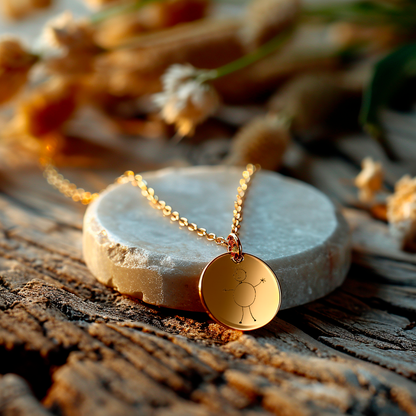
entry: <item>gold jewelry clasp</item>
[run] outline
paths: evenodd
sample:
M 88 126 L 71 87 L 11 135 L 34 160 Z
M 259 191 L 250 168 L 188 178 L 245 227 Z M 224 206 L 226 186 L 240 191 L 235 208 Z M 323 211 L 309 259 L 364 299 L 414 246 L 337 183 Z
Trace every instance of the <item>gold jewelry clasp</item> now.
M 234 233 L 230 233 L 227 238 L 228 246 L 228 253 L 230 253 L 233 261 L 236 263 L 240 263 L 244 258 L 242 250 L 242 246 L 239 237 Z

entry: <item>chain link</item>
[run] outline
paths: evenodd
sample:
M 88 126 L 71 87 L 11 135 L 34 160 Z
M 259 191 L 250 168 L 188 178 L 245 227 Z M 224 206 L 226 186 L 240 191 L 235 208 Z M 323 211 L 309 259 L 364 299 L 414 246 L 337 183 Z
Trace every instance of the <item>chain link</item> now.
M 208 241 L 212 241 L 219 245 L 228 247 L 229 244 L 226 238 L 207 232 L 206 228 L 201 228 L 195 223 L 188 221 L 188 219 L 182 216 L 164 201 L 159 199 L 153 188 L 149 187 L 147 183 L 142 176 L 131 171 L 127 171 L 115 180 L 115 183 L 132 183 L 132 185 L 139 188 L 143 196 L 150 202 L 152 207 L 161 211 L 164 217 L 168 217 L 173 222 L 178 222 L 179 226 L 197 234 L 200 237 L 205 237 Z M 44 176 L 49 184 L 54 187 L 65 196 L 83 204 L 87 205 L 96 199 L 100 194 L 88 192 L 72 183 L 61 175 L 55 167 L 49 162 L 44 165 Z M 261 169 L 259 165 L 248 164 L 242 174 L 243 178 L 240 180 L 234 205 L 231 233 L 238 235 L 243 219 L 243 206 L 251 179 L 255 172 Z
M 64 195 L 67 197 L 72 199 L 76 202 L 80 202 L 84 205 L 87 205 L 97 198 L 99 195 L 99 193 L 92 193 L 84 190 L 68 180 L 63 177 L 52 164 L 49 163 L 44 166 L 44 170 L 43 174 L 49 184 L 51 185 Z

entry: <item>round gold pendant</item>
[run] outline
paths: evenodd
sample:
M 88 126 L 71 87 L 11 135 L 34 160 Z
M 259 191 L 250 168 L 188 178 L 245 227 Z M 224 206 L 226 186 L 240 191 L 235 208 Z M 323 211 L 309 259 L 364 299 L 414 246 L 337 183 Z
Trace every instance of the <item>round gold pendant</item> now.
M 206 266 L 201 275 L 199 283 L 199 293 L 202 303 L 210 316 L 216 321 L 231 328 L 245 331 L 257 329 L 265 325 L 275 317 L 281 305 L 281 289 L 280 284 L 275 274 L 267 264 L 255 256 L 245 253 L 242 262 L 235 263 L 228 252 L 217 257 Z

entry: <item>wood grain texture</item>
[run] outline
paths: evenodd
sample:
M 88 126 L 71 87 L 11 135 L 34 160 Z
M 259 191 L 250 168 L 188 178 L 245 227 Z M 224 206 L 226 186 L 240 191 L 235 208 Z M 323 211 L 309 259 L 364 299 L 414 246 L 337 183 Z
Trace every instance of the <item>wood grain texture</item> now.
M 283 312 L 266 327 L 248 334 L 226 329 L 210 321 L 203 315 L 154 308 L 115 292 L 99 284 L 88 271 L 81 255 L 81 227 L 83 208 L 65 200 L 47 187 L 38 173 L 30 171 L 10 178 L 2 178 L 0 184 L 0 377 L 0 415 L 44 416 L 193 415 L 280 415 L 284 416 L 325 415 L 416 415 L 416 256 L 399 252 L 389 240 L 380 248 L 380 237 L 386 235 L 386 226 L 351 208 L 346 213 L 354 231 L 354 264 L 345 285 L 331 295 L 310 304 Z M 352 192 L 336 195 L 337 187 L 326 172 L 340 172 L 333 181 L 355 172 L 353 166 L 333 161 L 309 160 L 309 178 L 346 203 L 353 198 Z M 301 177 L 301 173 L 294 162 L 290 168 Z

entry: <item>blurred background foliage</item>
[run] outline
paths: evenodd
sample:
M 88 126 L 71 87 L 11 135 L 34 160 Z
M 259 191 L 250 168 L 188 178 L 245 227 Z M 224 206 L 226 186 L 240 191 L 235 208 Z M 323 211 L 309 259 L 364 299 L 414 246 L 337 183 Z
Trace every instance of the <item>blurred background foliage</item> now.
M 196 143 L 217 137 L 229 141 L 212 162 L 242 164 L 250 160 L 272 169 L 278 168 L 292 139 L 302 142 L 312 142 L 345 131 L 364 129 L 380 144 L 389 158 L 396 161 L 400 156 L 383 128 L 383 112 L 387 109 L 410 112 L 414 107 L 416 63 L 416 2 L 411 0 L 334 1 L 262 0 L 245 1 L 225 0 L 88 0 L 76 2 L 45 0 L 2 0 L 3 36 L 0 45 L 2 128 L 2 141 L 36 158 L 50 152 L 58 164 L 93 163 L 94 151 L 114 140 L 150 139 L 165 142 L 171 138 Z M 155 100 L 153 95 L 162 92 L 164 79 L 170 80 L 169 69 L 174 64 L 191 65 L 196 72 L 179 81 L 195 81 L 211 92 L 210 104 L 204 100 L 206 93 L 191 87 L 189 82 L 181 92 L 183 99 L 166 95 Z M 87 112 L 93 121 L 87 129 L 82 121 L 88 119 Z

